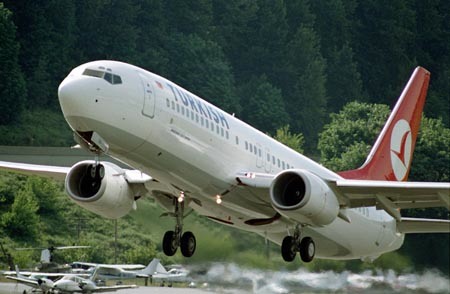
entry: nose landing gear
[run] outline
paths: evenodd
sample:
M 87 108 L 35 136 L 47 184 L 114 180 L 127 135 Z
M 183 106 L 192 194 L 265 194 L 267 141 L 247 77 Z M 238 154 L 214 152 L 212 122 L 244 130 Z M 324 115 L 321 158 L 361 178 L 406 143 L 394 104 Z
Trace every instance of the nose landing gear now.
M 183 233 L 183 229 L 184 207 L 185 201 L 178 201 L 178 199 L 174 198 L 175 212 L 171 215 L 175 217 L 176 221 L 176 225 L 174 231 L 168 231 L 164 234 L 163 241 L 163 252 L 168 256 L 173 256 L 176 252 L 179 246 L 180 247 L 182 255 L 186 257 L 190 257 L 194 254 L 196 247 L 196 241 L 195 237 L 193 233 L 189 231 Z

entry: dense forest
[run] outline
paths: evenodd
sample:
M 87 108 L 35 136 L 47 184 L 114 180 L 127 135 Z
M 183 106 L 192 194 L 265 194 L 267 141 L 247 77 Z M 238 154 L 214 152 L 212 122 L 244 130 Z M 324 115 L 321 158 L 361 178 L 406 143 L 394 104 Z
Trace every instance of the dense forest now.
M 0 2 L 0 145 L 68 146 L 74 143 L 59 110 L 56 88 L 72 68 L 84 62 L 100 59 L 112 59 L 131 63 L 161 75 L 222 108 L 261 130 L 282 139 L 286 144 L 290 140 L 301 150 L 331 168 L 338 170 L 356 167 L 362 163 L 374 139 L 414 68 L 419 64 L 431 71 L 431 82 L 425 109 L 425 117 L 415 154 L 411 176 L 412 180 L 449 181 L 450 175 L 450 2 L 443 0 L 327 0 L 321 1 L 299 0 L 293 1 L 271 0 L 201 0 L 197 1 L 153 0 L 134 1 L 130 0 L 12 0 Z M 35 179 L 29 180 L 19 177 L 18 184 L 12 185 L 11 175 L 2 175 L 0 183 L 0 229 L 12 239 L 11 234 L 24 225 L 13 221 L 19 207 L 29 205 L 31 214 L 21 218 L 29 220 L 58 210 L 54 207 L 46 212 L 38 196 L 44 197 Z M 428 235 L 423 237 L 410 236 L 399 254 L 413 260 L 412 265 L 437 267 L 448 273 L 449 261 L 449 235 Z M 447 210 L 431 209 L 407 214 L 448 218 Z M 32 242 L 18 238 L 9 242 Z M 152 242 L 144 237 L 137 244 Z M 26 232 L 37 238 L 39 232 Z

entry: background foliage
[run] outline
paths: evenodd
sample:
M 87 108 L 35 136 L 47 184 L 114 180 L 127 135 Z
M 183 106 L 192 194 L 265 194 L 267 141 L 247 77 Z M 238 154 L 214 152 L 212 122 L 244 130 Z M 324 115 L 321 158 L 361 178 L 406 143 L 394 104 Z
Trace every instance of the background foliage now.
M 72 136 L 59 110 L 57 88 L 70 69 L 84 62 L 99 59 L 113 59 L 132 63 L 166 77 L 260 129 L 275 136 L 289 146 L 321 160 L 324 165 L 337 170 L 354 168 L 362 163 L 386 117 L 415 66 L 422 65 L 432 73 L 424 120 L 417 144 L 410 178 L 414 180 L 449 181 L 450 105 L 450 2 L 443 0 L 354 0 L 298 1 L 234 0 L 227 1 L 123 0 L 4 0 L 0 5 L 0 145 L 68 146 L 73 144 Z M 79 243 L 93 245 L 92 250 L 67 253 L 71 259 L 83 258 L 95 261 L 111 261 L 112 252 L 111 223 L 80 210 L 64 198 L 61 185 L 38 179 L 6 174 L 0 176 L 0 226 L 3 242 L 10 246 Z M 227 259 L 246 260 L 252 265 L 267 266 L 266 258 L 241 248 L 255 247 L 265 251 L 263 240 L 210 224 L 204 220 L 193 217 L 192 224 L 211 245 L 200 250 L 204 255 L 196 256 L 197 260 Z M 120 259 L 124 262 L 146 262 L 150 255 L 159 254 L 159 241 L 164 228 L 145 230 L 150 222 L 161 223 L 148 215 L 160 213 L 153 204 L 144 201 L 145 214 L 139 211 L 119 222 L 124 237 L 119 245 Z M 436 266 L 448 273 L 448 235 L 426 235 L 420 240 L 409 237 L 403 250 L 381 259 L 379 263 L 396 260 L 405 267 Z M 360 263 L 335 263 L 316 261 L 311 267 L 332 267 L 361 268 Z M 432 217 L 448 217 L 448 213 L 440 209 L 407 213 Z M 433 259 L 423 252 L 423 243 L 434 253 Z M 29 253 L 18 254 L 17 259 L 24 262 L 30 258 Z M 270 263 L 280 255 L 273 245 L 267 252 L 274 251 Z

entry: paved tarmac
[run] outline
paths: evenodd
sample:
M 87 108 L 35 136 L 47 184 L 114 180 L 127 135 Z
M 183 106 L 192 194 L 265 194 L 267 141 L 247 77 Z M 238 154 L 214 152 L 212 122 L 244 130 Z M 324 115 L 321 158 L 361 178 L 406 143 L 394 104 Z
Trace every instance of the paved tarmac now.
M 125 294 L 146 294 L 150 293 L 175 294 L 200 294 L 217 293 L 201 289 L 183 288 L 159 287 L 144 287 L 143 286 L 133 289 L 128 289 L 120 290 L 110 293 Z M 11 283 L 0 283 L 0 294 L 22 294 L 25 289 L 27 293 L 31 293 L 32 288 L 21 284 Z

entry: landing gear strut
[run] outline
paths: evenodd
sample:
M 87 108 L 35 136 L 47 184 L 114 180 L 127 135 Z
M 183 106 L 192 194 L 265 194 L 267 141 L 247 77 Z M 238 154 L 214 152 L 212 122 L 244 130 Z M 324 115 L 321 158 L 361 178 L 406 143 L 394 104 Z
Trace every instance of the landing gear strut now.
M 283 239 L 281 248 L 281 252 L 282 256 L 285 261 L 290 262 L 294 260 L 298 251 L 302 260 L 302 261 L 307 263 L 312 261 L 314 257 L 315 253 L 315 244 L 311 237 L 305 237 L 301 240 L 301 234 L 299 226 L 296 226 L 293 236 L 287 236 Z
M 179 246 L 184 257 L 190 257 L 194 254 L 196 247 L 196 241 L 195 237 L 193 233 L 188 231 L 183 233 L 184 202 L 185 203 L 183 198 L 181 202 L 174 198 L 175 211 L 173 215 L 176 219 L 176 225 L 174 231 L 167 231 L 163 238 L 163 249 L 164 253 L 168 256 L 173 256 L 176 252 Z

